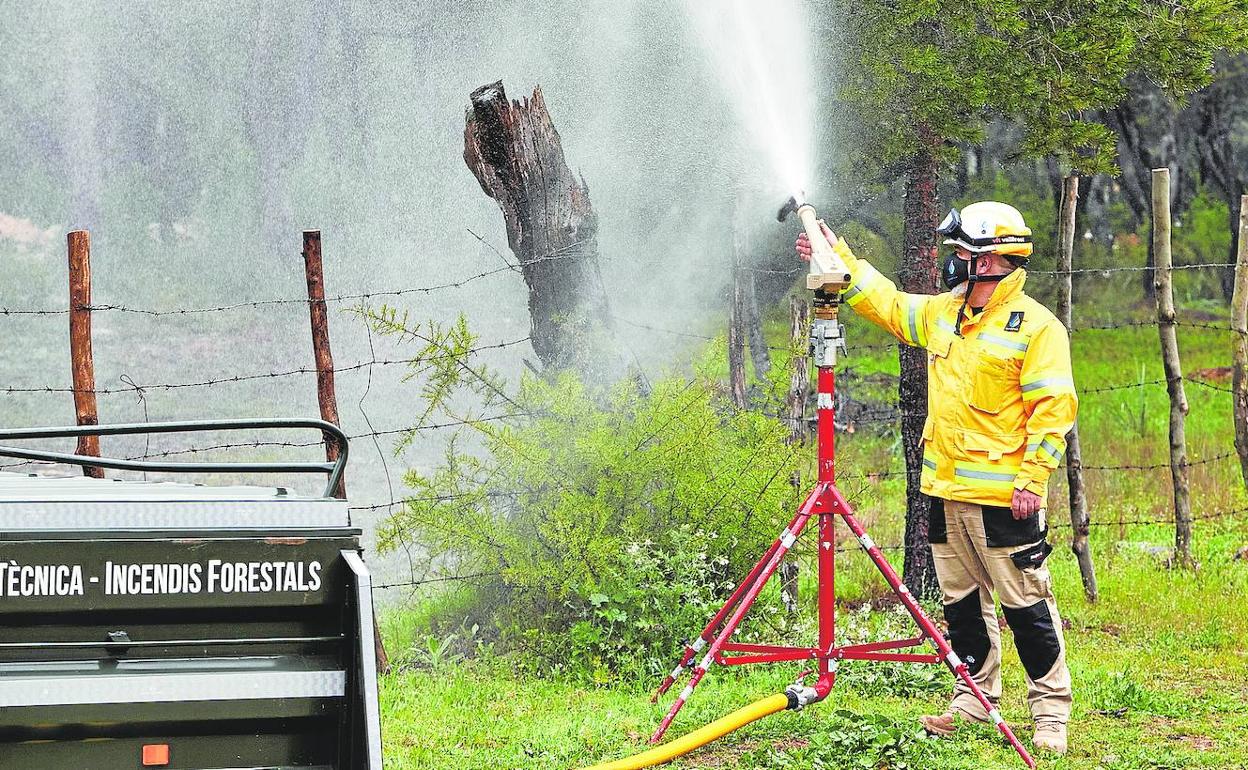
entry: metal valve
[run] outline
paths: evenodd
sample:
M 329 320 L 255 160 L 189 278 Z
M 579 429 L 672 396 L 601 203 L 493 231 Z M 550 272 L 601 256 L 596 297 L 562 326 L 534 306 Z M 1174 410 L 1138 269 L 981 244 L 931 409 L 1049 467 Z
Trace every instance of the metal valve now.
M 811 353 L 816 367 L 831 367 L 835 365 L 838 349 L 842 354 L 846 352 L 843 327 L 837 319 L 821 319 L 817 318 L 812 322 L 811 333 Z

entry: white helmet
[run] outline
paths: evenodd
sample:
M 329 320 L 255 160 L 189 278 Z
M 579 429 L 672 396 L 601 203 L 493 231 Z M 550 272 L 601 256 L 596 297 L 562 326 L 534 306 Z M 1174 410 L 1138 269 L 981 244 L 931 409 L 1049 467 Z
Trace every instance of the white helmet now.
M 944 244 L 960 246 L 973 253 L 993 252 L 1009 257 L 1018 264 L 1025 263 L 1033 250 L 1031 231 L 1027 226 L 1021 213 L 1013 206 L 995 201 L 982 201 L 968 205 L 963 210 L 952 209 L 935 231 L 945 237 Z

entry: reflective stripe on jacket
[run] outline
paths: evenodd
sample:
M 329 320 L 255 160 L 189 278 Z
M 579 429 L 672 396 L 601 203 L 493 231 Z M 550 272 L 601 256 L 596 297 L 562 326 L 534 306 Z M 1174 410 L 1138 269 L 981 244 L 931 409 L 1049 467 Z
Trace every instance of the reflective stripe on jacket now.
M 923 432 L 922 492 L 931 496 L 992 506 L 1010 506 L 1014 489 L 1026 489 L 1044 497 L 1049 475 L 1059 464 L 1066 447 L 1065 436 L 1074 423 L 1078 402 L 1073 383 L 1068 336 L 1064 327 L 1049 310 L 1023 293 L 1025 270 L 1017 269 L 998 284 L 987 304 L 978 315 L 966 308 L 961 337 L 956 334 L 955 318 L 963 299 L 950 293 L 930 295 L 904 293 L 865 260 L 855 258 L 842 240 L 836 247 L 854 276 L 844 300 L 861 315 L 885 328 L 906 344 L 928 349 L 928 413 Z

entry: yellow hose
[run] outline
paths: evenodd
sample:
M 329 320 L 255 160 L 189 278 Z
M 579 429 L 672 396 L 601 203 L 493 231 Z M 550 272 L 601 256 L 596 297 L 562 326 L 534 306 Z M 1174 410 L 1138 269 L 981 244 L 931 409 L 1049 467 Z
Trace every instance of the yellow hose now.
M 582 770 L 638 770 L 665 763 L 690 752 L 748 724 L 787 708 L 789 702 L 787 694 L 782 693 L 767 697 L 734 712 L 675 740 L 628 758 L 596 765 Z

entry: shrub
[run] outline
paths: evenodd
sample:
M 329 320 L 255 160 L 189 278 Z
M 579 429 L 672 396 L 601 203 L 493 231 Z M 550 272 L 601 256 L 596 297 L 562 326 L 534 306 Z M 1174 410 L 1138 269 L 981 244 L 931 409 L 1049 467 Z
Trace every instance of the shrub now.
M 524 650 L 542 669 L 558 668 L 599 679 L 665 670 L 685 637 L 695 634 L 786 522 L 796 501 L 788 479 L 799 463 L 797 449 L 785 445 L 786 429 L 773 417 L 728 408 L 714 381 L 701 376 L 661 378 L 646 389 L 629 380 L 601 390 L 591 389 L 570 373 L 552 379 L 524 376 L 516 392 L 507 396 L 510 419 L 466 424 L 476 441 L 451 440 L 439 465 L 430 470 L 412 469 L 404 477 L 413 494 L 378 530 L 382 550 L 404 547 L 423 554 L 429 568 L 480 577 L 473 607 L 459 609 L 496 635 L 499 650 Z M 471 338 L 457 335 L 459 350 L 471 348 Z M 453 386 L 438 395 L 447 404 Z M 754 615 L 766 615 L 770 608 L 759 605 Z

